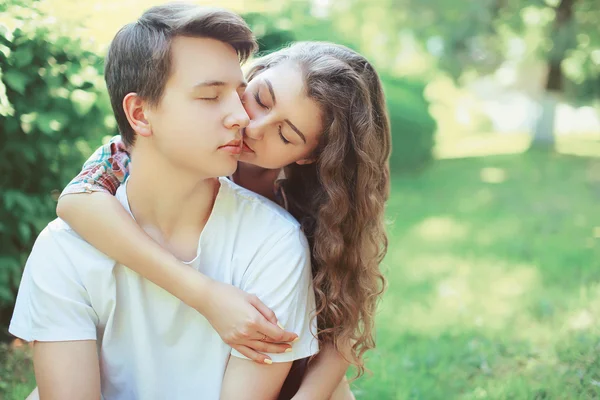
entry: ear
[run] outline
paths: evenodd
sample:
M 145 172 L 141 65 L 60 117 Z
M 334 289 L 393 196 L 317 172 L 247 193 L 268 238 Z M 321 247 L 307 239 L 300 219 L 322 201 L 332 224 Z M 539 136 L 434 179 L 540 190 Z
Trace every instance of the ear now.
M 308 159 L 303 159 L 296 161 L 296 164 L 301 165 L 306 165 L 314 163 L 317 160 L 314 158 L 306 158 Z
M 144 112 L 144 101 L 135 93 L 128 93 L 123 100 L 123 105 L 124 111 L 130 125 L 137 135 L 147 137 L 152 135 L 152 130 L 151 125 L 147 119 Z

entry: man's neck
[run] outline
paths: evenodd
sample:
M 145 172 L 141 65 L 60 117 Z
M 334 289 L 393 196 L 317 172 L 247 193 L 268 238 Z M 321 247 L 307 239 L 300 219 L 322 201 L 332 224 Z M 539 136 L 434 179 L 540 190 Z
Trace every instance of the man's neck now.
M 165 247 L 181 260 L 188 260 L 195 257 L 199 237 L 212 211 L 220 183 L 217 178 L 200 178 L 192 172 L 178 168 L 167 161 L 153 153 L 152 149 L 147 148 L 140 152 L 134 146 L 132 153 L 131 175 L 127 184 L 127 196 L 131 210 L 137 222 L 152 238 Z

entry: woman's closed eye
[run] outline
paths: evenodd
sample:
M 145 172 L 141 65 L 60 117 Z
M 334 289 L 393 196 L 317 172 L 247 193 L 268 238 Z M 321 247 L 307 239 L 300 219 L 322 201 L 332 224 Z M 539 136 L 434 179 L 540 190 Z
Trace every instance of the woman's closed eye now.
M 282 133 L 282 131 L 281 124 L 278 128 L 278 132 L 281 139 L 284 143 L 285 144 L 290 144 L 291 142 L 284 137 Z
M 258 104 L 263 108 L 268 108 L 261 100 L 259 95 L 258 91 L 254 93 L 254 98 L 257 103 Z
M 270 108 L 267 106 L 261 101 L 260 96 L 258 91 L 257 91 L 253 93 L 253 95 L 255 100 L 259 106 L 265 109 L 266 109 Z M 285 138 L 285 137 L 282 133 L 282 128 L 280 124 L 278 127 L 278 133 L 280 137 L 284 144 L 290 144 L 291 142 Z

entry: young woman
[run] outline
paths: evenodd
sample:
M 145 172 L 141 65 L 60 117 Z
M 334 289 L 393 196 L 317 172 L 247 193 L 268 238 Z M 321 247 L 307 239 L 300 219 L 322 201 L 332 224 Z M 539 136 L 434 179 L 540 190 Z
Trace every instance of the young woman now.
M 231 178 L 237 183 L 277 202 L 284 207 L 301 223 L 312 250 L 313 280 L 317 303 L 318 337 L 322 350 L 307 368 L 307 362 L 296 362 L 283 388 L 281 398 L 310 399 L 353 398 L 344 376 L 349 364 L 356 365 L 359 377 L 364 371 L 363 353 L 374 347 L 374 312 L 385 283 L 379 265 L 387 249 L 383 213 L 389 190 L 390 130 L 381 83 L 375 70 L 365 58 L 346 47 L 323 42 L 301 42 L 256 60 L 247 75 L 249 84 L 242 100 L 251 121 L 244 133 L 244 148 L 237 171 Z M 262 353 L 286 351 L 295 336 L 278 328 L 275 316 L 259 299 L 217 282 L 207 286 L 201 273 L 186 267 L 146 235 L 133 221 L 114 197 L 116 187 L 126 178 L 130 164 L 127 150 L 117 137 L 97 151 L 84 166 L 83 170 L 62 194 L 92 193 L 60 197 L 57 213 L 95 247 L 167 290 L 206 317 L 226 343 L 257 362 L 269 363 L 269 358 Z M 205 100 L 220 101 L 217 97 Z

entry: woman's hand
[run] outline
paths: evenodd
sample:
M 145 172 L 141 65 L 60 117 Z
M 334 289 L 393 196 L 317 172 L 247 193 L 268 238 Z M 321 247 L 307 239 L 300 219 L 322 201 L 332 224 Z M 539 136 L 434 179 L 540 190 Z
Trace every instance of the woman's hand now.
M 196 308 L 209 322 L 218 333 L 224 342 L 245 356 L 257 362 L 269 364 L 272 362 L 270 358 L 262 353 L 283 353 L 291 350 L 291 344 L 298 336 L 294 333 L 285 331 L 278 322 L 275 314 L 254 295 L 249 294 L 229 284 L 211 280 L 203 289 L 198 291 L 199 297 Z

